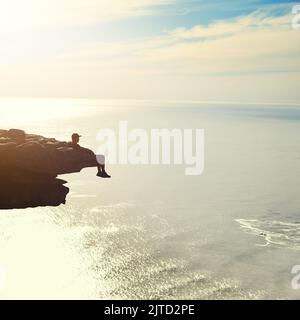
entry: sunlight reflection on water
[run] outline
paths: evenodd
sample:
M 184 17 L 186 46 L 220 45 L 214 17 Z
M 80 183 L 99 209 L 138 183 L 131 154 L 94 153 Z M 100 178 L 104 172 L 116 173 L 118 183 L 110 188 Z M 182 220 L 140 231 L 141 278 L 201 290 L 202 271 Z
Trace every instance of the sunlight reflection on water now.
M 104 101 L 49 100 L 22 103 L 22 99 L 10 109 L 7 102 L 0 102 L 1 115 L 0 128 L 19 127 L 31 132 L 61 139 L 69 139 L 70 134 L 75 131 L 83 134 L 82 145 L 95 149 L 97 145 L 95 139 L 98 129 L 105 127 L 116 127 L 119 120 L 128 120 L 131 127 L 160 128 L 204 128 L 206 132 L 206 166 L 203 176 L 188 178 L 181 167 L 168 166 L 111 166 L 109 170 L 113 177 L 110 181 L 96 179 L 94 167 L 73 175 L 64 176 L 70 189 L 66 205 L 55 208 L 43 208 L 0 211 L 0 265 L 6 278 L 4 287 L 0 285 L 0 298 L 123 298 L 144 299 L 149 298 L 228 299 L 297 297 L 297 292 L 290 289 L 290 271 L 292 266 L 300 263 L 297 251 L 289 247 L 299 248 L 298 226 L 289 227 L 288 223 L 297 223 L 299 214 L 300 132 L 299 122 L 291 120 L 291 114 L 300 114 L 298 109 L 289 110 L 288 116 L 281 117 L 282 111 L 268 109 L 268 113 L 237 109 L 181 106 L 174 109 L 159 109 L 157 103 L 148 103 L 147 108 L 136 103 L 132 108 L 118 108 L 123 102 Z M 260 233 L 269 233 L 269 246 L 257 247 L 263 238 Z M 277 237 L 286 242 L 280 246 L 275 244 Z M 274 220 L 282 223 L 274 225 Z M 20 105 L 27 107 L 21 110 Z

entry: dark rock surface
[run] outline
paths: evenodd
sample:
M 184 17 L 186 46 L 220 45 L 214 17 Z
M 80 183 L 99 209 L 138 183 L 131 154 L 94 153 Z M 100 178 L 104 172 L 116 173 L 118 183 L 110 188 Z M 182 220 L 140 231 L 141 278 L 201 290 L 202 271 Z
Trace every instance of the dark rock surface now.
M 38 135 L 28 134 L 21 130 L 13 129 L 9 130 L 0 130 L 0 178 L 3 177 L 11 178 L 23 176 L 29 179 L 35 179 L 40 176 L 43 177 L 55 177 L 60 174 L 64 174 L 78 172 L 87 167 L 93 167 L 97 165 L 95 154 L 91 150 L 80 147 L 72 147 L 71 143 L 58 141 L 52 138 L 46 138 Z
M 68 187 L 64 186 L 65 181 L 57 179 L 53 179 L 47 183 L 31 183 L 13 182 L 0 183 L 0 209 L 22 209 L 31 207 L 31 208 L 43 206 L 58 206 L 61 204 L 65 204 L 67 195 L 69 191 Z
M 91 150 L 78 146 L 74 146 L 70 143 L 66 142 L 62 142 L 52 138 L 46 138 L 40 135 L 28 134 L 21 130 L 14 129 L 0 131 L 0 209 L 7 209 L 33 207 L 49 205 L 54 206 L 64 203 L 69 189 L 64 186 L 65 181 L 56 179 L 57 175 L 78 172 L 84 168 L 97 166 L 96 156 Z

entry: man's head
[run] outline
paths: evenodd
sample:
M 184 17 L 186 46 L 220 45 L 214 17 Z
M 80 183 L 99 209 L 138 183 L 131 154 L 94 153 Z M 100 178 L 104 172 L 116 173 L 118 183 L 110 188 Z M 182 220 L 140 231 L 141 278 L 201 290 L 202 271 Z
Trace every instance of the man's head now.
M 77 144 L 78 144 L 79 140 L 81 136 L 77 133 L 73 133 L 72 136 L 72 143 Z

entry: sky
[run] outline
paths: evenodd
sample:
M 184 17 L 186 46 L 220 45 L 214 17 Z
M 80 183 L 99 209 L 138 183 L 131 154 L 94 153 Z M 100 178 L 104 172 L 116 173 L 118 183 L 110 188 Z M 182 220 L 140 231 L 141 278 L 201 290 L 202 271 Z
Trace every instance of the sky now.
M 213 101 L 300 103 L 300 29 L 292 29 L 292 20 L 298 19 L 292 9 L 298 2 L 262 0 L 127 0 L 0 0 L 0 97 L 30 97 L 132 99 Z

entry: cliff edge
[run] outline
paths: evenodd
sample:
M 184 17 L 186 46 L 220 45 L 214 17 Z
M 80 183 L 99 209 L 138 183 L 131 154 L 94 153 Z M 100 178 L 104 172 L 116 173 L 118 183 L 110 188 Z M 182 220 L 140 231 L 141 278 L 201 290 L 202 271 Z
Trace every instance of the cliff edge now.
M 84 168 L 97 166 L 96 156 L 91 150 L 65 142 L 59 141 L 55 139 L 32 134 L 27 134 L 23 131 L 18 129 L 12 129 L 8 130 L 0 130 L 0 209 L 16 209 L 43 206 L 57 206 L 66 202 L 66 196 L 70 189 L 64 185 L 67 181 L 56 179 L 57 175 L 78 172 Z
M 40 135 L 28 134 L 21 130 L 14 129 L 8 130 L 0 130 L 0 178 L 16 178 L 25 177 L 33 180 L 41 178 L 54 178 L 58 175 L 63 174 L 78 172 L 84 168 L 97 166 L 96 156 L 91 150 L 80 147 L 73 148 L 71 143 L 59 141 L 53 138 L 46 138 Z

